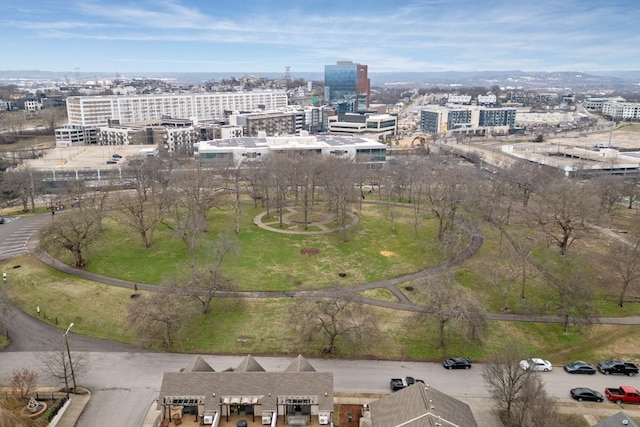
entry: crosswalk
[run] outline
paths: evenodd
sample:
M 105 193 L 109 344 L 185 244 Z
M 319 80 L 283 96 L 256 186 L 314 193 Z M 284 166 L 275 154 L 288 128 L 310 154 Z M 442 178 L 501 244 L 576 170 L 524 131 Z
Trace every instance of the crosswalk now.
M 5 220 L 2 222 L 7 223 L 17 220 L 21 218 L 22 217 L 19 216 L 15 217 L 6 217 L 2 218 Z
M 50 218 L 42 216 L 27 222 L 22 226 L 4 235 L 0 244 L 0 260 L 6 259 L 28 253 L 28 245 L 29 240 L 43 225 Z M 0 227 L 4 227 L 10 222 L 21 220 L 21 217 L 12 217 L 7 219 L 6 217 L 5 224 L 0 225 Z

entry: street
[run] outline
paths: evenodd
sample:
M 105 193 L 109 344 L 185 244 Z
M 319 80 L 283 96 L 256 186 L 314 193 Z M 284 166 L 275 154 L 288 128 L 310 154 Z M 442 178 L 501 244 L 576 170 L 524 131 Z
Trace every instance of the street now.
M 160 388 L 163 372 L 170 371 L 176 372 L 185 367 L 196 355 L 125 352 L 85 352 L 86 369 L 78 375 L 78 383 L 92 391 L 92 399 L 78 423 L 78 427 L 105 427 L 115 425 L 126 427 L 140 427 L 150 405 L 154 401 Z M 423 379 L 426 384 L 471 404 L 474 414 L 479 419 L 485 416 L 480 412 L 491 412 L 491 408 L 486 406 L 490 396 L 484 384 L 481 365 L 476 365 L 470 370 L 446 370 L 438 363 L 308 359 L 317 371 L 334 372 L 334 390 L 342 392 L 375 393 L 388 393 L 390 377 L 411 376 Z M 574 376 L 564 372 L 561 367 L 554 367 L 554 371 L 539 374 L 544 378 L 548 392 L 561 401 L 571 401 L 568 390 L 577 386 L 584 386 L 603 391 L 605 387 L 616 387 L 623 384 L 640 387 L 640 378 L 600 375 Z M 30 368 L 40 371 L 40 364 L 34 352 L 5 352 L 0 354 L 0 378 L 4 384 L 16 368 Z M 202 356 L 217 371 L 238 367 L 244 356 Z M 291 363 L 291 358 L 275 357 L 256 357 L 257 361 L 268 371 L 282 371 Z M 617 409 L 613 403 L 601 403 L 598 408 Z M 40 385 L 48 384 L 45 378 L 41 377 Z M 474 401 L 482 402 L 482 407 L 474 405 Z M 69 346 L 74 347 L 73 337 Z

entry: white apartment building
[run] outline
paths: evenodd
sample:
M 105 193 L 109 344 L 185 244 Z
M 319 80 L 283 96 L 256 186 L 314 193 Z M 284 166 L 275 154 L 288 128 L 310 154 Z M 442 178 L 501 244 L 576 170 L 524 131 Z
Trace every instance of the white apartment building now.
M 619 97 L 589 97 L 584 100 L 582 104 L 586 110 L 602 110 L 604 102 L 625 102 L 626 99 Z
M 472 99 L 471 95 L 451 94 L 448 94 L 447 99 L 447 103 L 452 104 L 462 104 L 467 105 L 471 104 Z
M 202 120 L 219 119 L 225 117 L 225 111 L 232 111 L 275 110 L 286 107 L 288 103 L 286 91 L 258 91 L 256 92 L 193 93 L 120 96 L 113 95 L 105 96 L 76 96 L 67 98 L 67 109 L 69 124 L 90 127 L 106 126 L 109 120 L 118 120 L 120 124 L 125 124 L 160 119 L 164 117 L 168 117 L 192 120 L 196 123 Z
M 622 120 L 633 121 L 640 120 L 640 103 L 616 102 L 604 102 L 602 106 L 602 114 L 611 118 L 614 120 Z

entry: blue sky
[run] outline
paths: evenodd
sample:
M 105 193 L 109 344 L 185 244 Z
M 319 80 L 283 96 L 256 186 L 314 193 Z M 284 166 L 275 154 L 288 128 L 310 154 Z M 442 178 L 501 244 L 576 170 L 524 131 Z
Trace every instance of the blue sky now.
M 488 70 L 575 71 L 640 70 L 640 3 L 636 0 L 363 0 L 272 0 L 0 0 L 0 69 L 100 72 L 283 72 L 288 65 L 292 72 L 323 72 L 324 65 L 346 60 L 368 64 L 370 72 L 409 71 L 473 71 Z

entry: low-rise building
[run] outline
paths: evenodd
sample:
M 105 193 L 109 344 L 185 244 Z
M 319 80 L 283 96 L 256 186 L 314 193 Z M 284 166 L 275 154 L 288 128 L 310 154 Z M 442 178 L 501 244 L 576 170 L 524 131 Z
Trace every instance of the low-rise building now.
M 375 115 L 370 115 L 350 114 L 349 113 L 328 117 L 328 132 L 334 135 L 361 135 L 376 138 L 384 137 L 388 135 L 395 135 L 397 132 L 397 116 L 387 114 Z
M 334 407 L 333 394 L 333 374 L 329 372 L 317 372 L 302 356 L 298 356 L 283 372 L 268 372 L 249 354 L 234 371 L 217 372 L 199 356 L 181 372 L 168 372 L 164 374 L 158 400 L 161 425 L 179 425 L 183 417 L 192 417 L 200 420 L 200 425 L 229 426 L 241 425 L 237 421 L 251 419 L 265 425 L 331 425 Z
M 297 152 L 301 154 L 316 154 L 326 156 L 336 156 L 367 165 L 372 168 L 382 166 L 386 161 L 386 145 L 368 138 L 351 136 L 311 135 L 304 131 L 299 136 L 263 137 L 252 138 L 246 137 L 207 141 L 200 141 L 195 150 L 195 154 L 203 165 L 229 166 L 241 164 L 248 161 L 258 161 L 271 152 Z
M 478 425 L 469 406 L 465 403 L 441 392 L 428 385 L 419 382 L 415 384 L 372 402 L 363 411 L 363 416 L 360 420 L 360 427 L 390 427 L 413 426 L 424 426 L 477 427 Z

